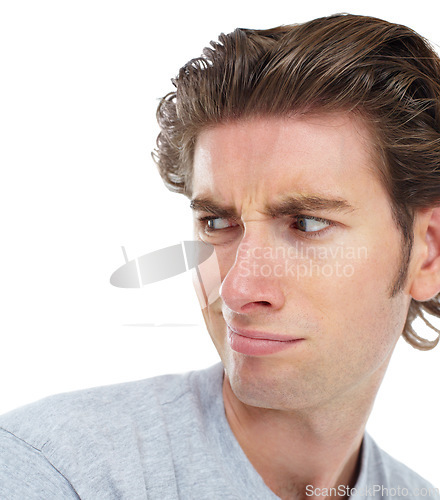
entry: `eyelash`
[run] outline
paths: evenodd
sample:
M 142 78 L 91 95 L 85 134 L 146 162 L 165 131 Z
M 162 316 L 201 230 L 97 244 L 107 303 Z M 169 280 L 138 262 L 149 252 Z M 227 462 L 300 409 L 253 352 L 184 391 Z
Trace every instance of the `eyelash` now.
M 304 231 L 300 231 L 299 229 L 294 229 L 299 233 L 303 235 L 308 238 L 318 238 L 335 224 L 331 221 L 323 218 L 299 214 L 292 217 L 293 220 L 292 225 L 300 218 L 322 222 L 328 224 L 327 227 L 317 231 L 312 231 L 308 232 Z M 220 219 L 223 217 L 219 217 L 212 215 L 208 216 L 204 216 L 198 218 L 199 223 L 206 223 L 212 220 Z M 203 224 L 203 230 L 208 234 L 212 234 L 218 231 L 225 230 L 223 229 L 216 229 L 208 228 L 207 224 Z M 233 226 L 224 229 L 232 229 L 237 226 Z
M 328 225 L 324 228 L 317 231 L 311 231 L 309 232 L 297 230 L 303 237 L 310 238 L 319 238 L 325 233 L 333 226 L 336 224 L 331 221 L 323 218 L 303 215 L 299 214 L 293 218 L 295 222 L 300 218 L 322 222 Z

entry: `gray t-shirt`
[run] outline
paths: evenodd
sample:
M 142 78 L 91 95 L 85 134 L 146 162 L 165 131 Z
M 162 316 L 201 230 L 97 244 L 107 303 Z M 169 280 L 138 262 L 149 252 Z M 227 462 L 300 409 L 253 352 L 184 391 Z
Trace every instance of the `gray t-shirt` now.
M 235 438 L 225 417 L 222 393 L 223 368 L 220 363 L 210 368 L 181 375 L 166 375 L 140 381 L 90 389 L 50 397 L 14 411 L 0 417 L 0 500 L 37 500 L 67 499 L 98 500 L 112 499 L 139 500 L 190 500 L 242 499 L 273 500 L 278 498 L 265 484 L 245 455 Z M 361 450 L 361 471 L 352 498 L 440 498 L 423 494 L 432 486 L 415 473 L 380 450 L 366 433 Z

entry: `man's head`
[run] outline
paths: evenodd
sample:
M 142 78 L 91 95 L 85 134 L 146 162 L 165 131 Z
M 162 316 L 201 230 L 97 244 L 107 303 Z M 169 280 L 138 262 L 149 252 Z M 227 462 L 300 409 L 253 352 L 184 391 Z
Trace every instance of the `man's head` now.
M 401 244 L 400 231 L 394 222 L 387 193 L 372 168 L 371 135 L 361 120 L 346 113 L 326 113 L 285 118 L 258 117 L 222 124 L 203 130 L 198 136 L 194 159 L 192 205 L 195 212 L 196 237 L 214 246 L 220 270 L 222 299 L 209 305 L 203 312 L 208 329 L 223 362 L 232 390 L 239 400 L 255 406 L 277 409 L 302 409 L 336 403 L 342 408 L 344 399 L 355 394 L 371 394 L 377 389 L 395 344 L 404 326 L 409 300 L 407 294 L 399 293 L 390 299 L 390 288 L 400 264 Z M 414 256 L 419 252 L 415 241 Z
M 440 63 L 437 55 L 422 38 L 408 28 L 363 16 L 340 15 L 291 26 L 284 26 L 268 30 L 236 30 L 204 50 L 203 56 L 187 63 L 174 81 L 178 91 L 168 94 L 158 108 L 158 119 L 161 127 L 156 157 L 162 177 L 169 188 L 193 198 L 194 158 L 198 140 L 207 131 L 217 129 L 219 124 L 238 124 L 254 119 L 324 117 L 345 116 L 363 130 L 361 135 L 368 138 L 368 149 L 375 175 L 387 194 L 394 224 L 400 233 L 400 258 L 390 285 L 390 297 L 396 297 L 403 289 L 407 280 L 414 234 L 413 225 L 415 215 L 440 203 Z M 440 317 L 439 296 L 428 300 L 411 302 L 403 335 L 415 347 L 427 349 L 436 344 L 420 338 L 411 326 L 412 319 L 426 311 Z

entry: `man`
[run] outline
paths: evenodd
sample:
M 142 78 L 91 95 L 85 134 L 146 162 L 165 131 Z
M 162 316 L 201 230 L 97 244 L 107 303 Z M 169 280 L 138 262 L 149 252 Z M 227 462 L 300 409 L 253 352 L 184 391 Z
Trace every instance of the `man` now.
M 401 333 L 415 348 L 432 349 L 439 341 L 426 341 L 411 327 L 412 320 L 426 312 L 440 317 L 440 61 L 428 44 L 408 28 L 361 16 L 341 15 L 265 31 L 241 30 L 220 37 L 202 56 L 185 65 L 174 82 L 178 90 L 164 97 L 157 112 L 161 131 L 155 156 L 162 176 L 170 189 L 184 193 L 191 200 L 196 238 L 213 245 L 220 272 L 220 290 L 208 263 L 201 265 L 194 283 L 200 293 L 206 325 L 223 363 L 207 370 L 57 396 L 2 417 L 1 498 L 257 499 L 352 498 L 374 496 L 381 498 L 440 498 L 432 485 L 378 448 L 364 428 L 393 350 Z

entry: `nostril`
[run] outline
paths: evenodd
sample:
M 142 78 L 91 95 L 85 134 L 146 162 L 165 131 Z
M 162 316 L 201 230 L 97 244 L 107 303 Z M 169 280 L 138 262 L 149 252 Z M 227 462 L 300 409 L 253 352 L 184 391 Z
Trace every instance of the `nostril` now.
M 258 303 L 265 306 L 269 306 L 271 305 L 270 302 L 266 301 L 258 301 L 255 303 Z

